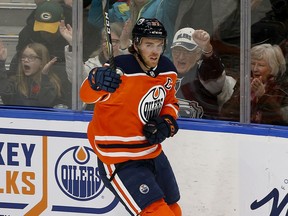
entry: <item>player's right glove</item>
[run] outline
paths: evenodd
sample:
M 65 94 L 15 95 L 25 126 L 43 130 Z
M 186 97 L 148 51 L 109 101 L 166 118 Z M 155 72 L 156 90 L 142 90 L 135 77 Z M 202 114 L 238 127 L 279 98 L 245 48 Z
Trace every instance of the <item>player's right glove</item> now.
M 150 144 L 157 144 L 163 142 L 166 138 L 174 136 L 177 132 L 179 128 L 178 129 L 178 125 L 176 121 L 172 116 L 168 115 L 164 115 L 160 117 L 156 117 L 148 121 L 146 125 L 144 125 L 143 129 L 143 133 L 144 135 L 147 139 Z
M 92 69 L 89 74 L 88 78 L 91 88 L 97 91 L 103 90 L 111 93 L 115 92 L 118 87 L 119 89 L 119 86 L 121 82 L 120 75 L 108 67 L 98 67 L 93 69 Z

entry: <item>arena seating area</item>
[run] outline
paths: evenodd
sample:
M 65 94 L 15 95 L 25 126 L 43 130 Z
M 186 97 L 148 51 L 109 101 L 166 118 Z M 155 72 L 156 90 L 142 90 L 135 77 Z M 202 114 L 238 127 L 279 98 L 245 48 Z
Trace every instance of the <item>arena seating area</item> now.
M 9 62 L 10 64 L 11 59 L 15 53 L 18 39 L 18 35 L 22 28 L 25 26 L 26 22 L 26 18 L 28 17 L 32 10 L 36 8 L 36 3 L 35 5 L 34 0 L 1 0 L 0 5 L 0 40 L 2 40 L 7 48 L 8 48 L 8 57 L 6 63 L 6 67 L 9 67 Z

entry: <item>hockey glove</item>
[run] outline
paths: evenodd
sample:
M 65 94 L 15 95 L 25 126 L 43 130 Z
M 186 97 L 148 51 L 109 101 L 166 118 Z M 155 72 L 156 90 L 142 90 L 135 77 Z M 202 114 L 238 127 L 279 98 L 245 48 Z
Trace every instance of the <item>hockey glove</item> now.
M 174 136 L 177 132 L 179 128 L 178 129 L 178 125 L 176 121 L 172 116 L 168 115 L 165 115 L 160 117 L 156 117 L 148 121 L 146 125 L 144 125 L 143 132 L 144 135 L 147 139 L 150 144 L 157 144 L 163 142 L 166 138 Z
M 94 69 L 90 71 L 88 78 L 91 88 L 97 91 L 103 90 L 111 93 L 115 92 L 118 87 L 119 89 L 119 85 L 121 82 L 120 75 L 108 67 L 97 67 L 99 68 L 94 68 Z

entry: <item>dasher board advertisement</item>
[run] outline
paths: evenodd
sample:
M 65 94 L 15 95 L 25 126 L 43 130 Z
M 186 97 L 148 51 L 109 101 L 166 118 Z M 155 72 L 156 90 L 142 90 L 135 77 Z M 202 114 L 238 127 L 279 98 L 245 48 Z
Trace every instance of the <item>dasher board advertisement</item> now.
M 173 137 L 164 141 L 163 148 L 167 155 L 174 170 L 180 188 L 181 198 L 179 202 L 184 216 L 205 216 L 209 215 L 238 216 L 287 216 L 288 206 L 288 175 L 286 171 L 288 162 L 288 129 L 284 127 L 278 127 L 259 125 L 243 125 L 235 123 L 221 123 L 213 121 L 204 121 L 200 120 L 188 121 L 180 119 L 178 122 L 180 126 L 179 132 Z M 123 206 L 103 184 L 99 176 L 96 156 L 90 147 L 86 135 L 88 121 L 11 118 L 0 118 L 0 216 L 35 216 L 72 215 L 87 216 L 91 215 L 118 216 L 129 216 Z
M 69 126 L 63 128 L 61 122 L 54 121 L 54 130 L 44 130 L 41 128 L 49 127 L 50 122 L 30 119 L 24 128 L 3 128 L 1 124 L 0 136 L 0 215 L 6 216 L 69 215 L 97 215 L 110 216 L 114 215 L 127 216 L 127 212 L 122 205 L 107 188 L 105 188 L 99 176 L 97 162 L 97 158 L 90 146 L 86 138 L 86 134 L 81 132 L 71 132 L 65 131 Z M 22 120 L 10 119 L 8 122 L 18 125 Z M 84 131 L 87 123 L 82 123 Z M 29 124 L 34 126 L 34 128 L 30 128 Z M 1 122 L 6 121 L 1 118 Z M 58 127 L 62 127 L 62 131 Z

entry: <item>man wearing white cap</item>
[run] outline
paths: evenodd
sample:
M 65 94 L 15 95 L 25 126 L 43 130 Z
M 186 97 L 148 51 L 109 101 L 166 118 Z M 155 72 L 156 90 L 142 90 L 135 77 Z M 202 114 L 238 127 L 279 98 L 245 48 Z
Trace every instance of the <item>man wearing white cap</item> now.
M 218 119 L 219 111 L 222 106 L 231 96 L 233 92 L 233 88 L 236 82 L 232 77 L 226 76 L 223 64 L 218 56 L 214 53 L 213 48 L 210 42 L 210 36 L 205 30 L 195 30 L 192 28 L 182 28 L 175 34 L 171 48 L 172 50 L 172 54 L 173 62 L 177 69 L 178 73 L 178 87 L 177 96 L 179 100 L 180 108 L 179 112 L 181 117 Z M 196 63 L 198 63 L 198 67 L 194 67 Z

